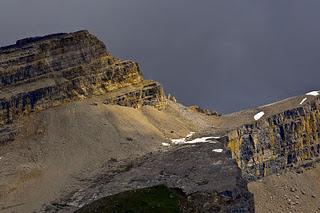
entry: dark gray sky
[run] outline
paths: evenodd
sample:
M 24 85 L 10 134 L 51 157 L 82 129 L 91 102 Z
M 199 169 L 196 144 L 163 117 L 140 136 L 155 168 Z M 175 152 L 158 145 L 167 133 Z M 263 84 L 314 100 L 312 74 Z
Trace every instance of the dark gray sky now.
M 189 105 L 194 104 L 224 112 L 230 112 L 245 108 L 263 104 L 283 98 L 304 93 L 309 90 L 320 89 L 320 0 L 272 0 L 264 1 L 257 0 L 106 0 L 0 0 L 0 46 L 14 43 L 18 39 L 31 36 L 60 32 L 69 32 L 83 29 L 87 29 L 105 42 L 108 48 L 115 56 L 127 59 L 133 59 L 139 62 L 146 77 L 161 82 L 168 93 L 172 93 L 183 103 Z

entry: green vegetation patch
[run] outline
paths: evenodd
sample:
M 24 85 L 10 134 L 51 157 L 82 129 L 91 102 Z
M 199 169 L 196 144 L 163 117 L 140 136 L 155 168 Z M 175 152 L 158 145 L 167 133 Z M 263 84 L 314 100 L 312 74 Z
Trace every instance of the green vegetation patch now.
M 172 213 L 176 213 L 180 212 L 180 200 L 182 197 L 179 193 L 163 185 L 160 185 L 152 187 L 123 192 L 118 194 L 99 199 L 90 204 L 85 206 L 77 211 L 76 213 L 126 213 Z

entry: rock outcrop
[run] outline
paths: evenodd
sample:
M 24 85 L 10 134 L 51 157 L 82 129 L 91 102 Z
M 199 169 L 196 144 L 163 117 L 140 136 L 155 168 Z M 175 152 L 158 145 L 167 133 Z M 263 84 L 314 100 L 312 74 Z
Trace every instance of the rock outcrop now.
M 108 94 L 107 103 L 119 104 L 127 106 L 138 107 L 148 104 L 162 109 L 165 105 L 165 96 L 162 88 L 157 82 L 144 80 L 137 63 L 133 61 L 117 59 L 110 54 L 103 43 L 85 30 L 73 33 L 57 34 L 41 37 L 29 38 L 17 41 L 15 45 L 0 48 L 0 133 L 5 132 L 1 140 L 6 141 L 11 139 L 14 134 L 10 131 L 4 131 L 8 128 L 6 125 L 11 123 L 21 115 L 59 105 L 64 102 L 81 99 L 95 95 Z
M 152 153 L 136 161 L 125 169 L 110 175 L 104 175 L 92 180 L 92 185 L 77 192 L 70 197 L 63 199 L 61 204 L 48 206 L 46 211 L 53 212 L 68 210 L 76 210 L 86 205 L 90 208 L 92 200 L 99 205 L 119 195 L 123 195 L 151 190 L 164 185 L 168 193 L 176 192 L 183 205 L 177 206 L 183 212 L 254 212 L 253 197 L 247 188 L 247 182 L 286 170 L 288 168 L 301 166 L 320 160 L 320 103 L 319 92 L 313 92 L 304 96 L 296 97 L 258 108 L 221 116 L 217 113 L 197 106 L 186 107 L 178 105 L 174 97 L 168 96 L 169 103 L 174 103 L 177 110 L 171 109 L 171 115 L 182 114 L 188 119 L 182 121 L 177 120 L 177 129 L 182 128 L 184 121 L 194 120 L 197 127 L 204 123 L 202 129 L 207 128 L 208 132 L 196 132 L 197 136 L 209 134 L 215 141 L 193 145 L 181 144 L 177 146 L 167 143 L 161 143 L 166 147 L 171 147 L 167 152 Z M 133 61 L 117 59 L 110 54 L 103 43 L 86 30 L 73 33 L 57 34 L 20 40 L 13 45 L 0 48 L 0 145 L 14 140 L 19 130 L 16 120 L 29 113 L 40 111 L 69 102 L 80 100 L 94 96 L 100 96 L 99 102 L 137 108 L 147 104 L 161 110 L 166 107 L 167 101 L 162 86 L 157 82 L 144 79 L 137 63 Z M 149 118 L 161 128 L 172 121 L 165 121 L 166 114 L 162 114 L 155 110 L 158 114 Z M 162 134 L 153 124 L 149 127 Z M 131 135 L 126 142 L 134 144 Z M 118 125 L 123 125 L 128 120 L 122 120 Z M 174 132 L 171 128 L 162 132 Z M 135 122 L 129 124 L 135 127 Z M 151 132 L 149 138 L 153 139 Z
M 319 160 L 320 152 L 320 98 L 308 96 L 308 100 L 304 103 L 300 102 L 305 97 L 297 97 L 283 102 L 274 106 L 265 107 L 266 111 L 277 108 L 277 112 L 271 112 L 259 120 L 251 123 L 245 124 L 228 133 L 228 145 L 232 151 L 233 155 L 242 171 L 244 177 L 250 180 L 252 180 L 280 172 L 288 168 L 300 166 L 315 161 Z M 289 105 L 282 109 L 281 105 Z
M 46 208 L 46 212 L 65 212 L 65 211 L 72 212 L 80 207 L 84 208 L 78 212 L 92 212 L 92 209 L 101 212 L 110 208 L 110 199 L 119 204 L 118 208 L 129 208 L 122 211 L 124 212 L 131 212 L 133 205 L 124 207 L 122 197 L 126 197 L 127 203 L 130 196 L 133 202 L 143 202 L 135 199 L 140 196 L 141 191 L 129 191 L 144 188 L 152 190 L 153 186 L 163 185 L 179 191 L 180 205 L 176 207 L 181 210 L 173 212 L 243 212 L 247 213 L 254 212 L 253 196 L 248 190 L 247 183 L 241 176 L 241 171 L 233 159 L 230 152 L 225 150 L 221 152 L 214 152 L 215 149 L 224 149 L 223 143 L 216 141 L 212 141 L 212 143 L 205 143 L 193 145 L 185 145 L 181 147 L 176 147 L 169 151 L 162 153 L 157 153 L 149 155 L 129 165 L 117 174 L 103 175 L 95 180 L 92 185 L 80 190 L 65 200 L 55 202 Z M 150 204 L 158 202 L 158 197 L 149 197 Z M 161 202 L 166 202 L 166 195 Z M 117 194 L 121 192 L 120 198 Z M 58 209 L 63 206 L 62 211 Z M 96 201 L 92 204 L 88 204 L 94 201 Z
M 194 106 L 189 106 L 188 108 L 189 110 L 197 112 L 202 113 L 209 116 L 220 116 L 220 114 L 218 112 L 207 109 L 203 109 L 200 107 L 196 105 L 192 105 Z
M 157 82 L 150 80 L 146 80 L 142 82 L 143 83 L 127 86 L 129 87 L 122 88 L 108 94 L 104 103 L 107 104 L 114 104 L 123 106 L 139 108 L 140 106 L 147 105 L 153 106 L 160 109 L 164 108 L 164 94 L 162 86 Z

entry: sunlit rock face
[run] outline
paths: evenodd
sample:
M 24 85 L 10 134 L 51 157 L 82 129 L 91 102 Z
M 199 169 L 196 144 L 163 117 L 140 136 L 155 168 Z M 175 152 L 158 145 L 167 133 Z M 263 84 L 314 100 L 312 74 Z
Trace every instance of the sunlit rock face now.
M 103 43 L 87 31 L 79 31 L 79 32 L 64 34 L 57 34 L 41 37 L 29 38 L 17 41 L 15 45 L 0 48 L 0 122 L 2 125 L 10 123 L 19 116 L 23 114 L 55 106 L 67 101 L 81 99 L 95 95 L 99 95 L 114 92 L 123 89 L 110 97 L 107 102 L 111 102 L 115 104 L 138 107 L 145 104 L 149 104 L 160 108 L 163 107 L 164 95 L 162 87 L 156 82 L 144 80 L 137 63 L 133 61 L 117 59 L 110 54 Z M 128 87 L 128 91 L 124 90 Z
M 305 103 L 304 102 L 295 107 L 276 114 L 270 115 L 265 118 L 253 123 L 244 125 L 228 133 L 229 140 L 228 145 L 233 154 L 233 158 L 235 158 L 245 177 L 250 180 L 262 177 L 279 172 L 287 168 L 300 166 L 319 159 L 320 149 L 320 99 L 316 97 Z
M 129 60 L 121 60 L 114 57 L 108 52 L 105 45 L 93 35 L 86 31 L 78 31 L 80 32 L 56 34 L 41 37 L 27 38 L 18 41 L 13 45 L 0 48 L 0 144 L 14 140 L 17 130 L 14 124 L 19 117 L 34 111 L 40 111 L 67 102 L 84 99 L 92 96 L 105 95 L 105 104 L 116 104 L 133 107 L 140 107 L 144 105 L 150 105 L 160 109 L 164 108 L 166 104 L 164 92 L 162 86 L 157 82 L 144 80 L 137 63 Z

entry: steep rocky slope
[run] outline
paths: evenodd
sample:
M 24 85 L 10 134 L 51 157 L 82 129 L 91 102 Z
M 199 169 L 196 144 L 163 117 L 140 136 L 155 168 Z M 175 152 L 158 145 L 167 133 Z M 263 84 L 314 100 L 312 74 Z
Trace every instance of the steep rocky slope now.
M 162 184 L 172 188 L 178 189 L 186 200 L 181 202 L 180 207 L 181 211 L 190 213 L 195 212 L 254 212 L 253 198 L 252 194 L 248 192 L 247 183 L 241 177 L 241 170 L 239 169 L 228 151 L 216 152 L 212 150 L 224 149 L 224 145 L 218 142 L 214 143 L 213 137 L 211 143 L 179 146 L 164 153 L 159 153 L 147 156 L 132 166 L 133 167 L 129 170 L 110 178 L 106 177 L 99 179 L 99 183 L 96 186 L 78 193 L 78 195 L 69 201 L 76 205 L 83 205 L 92 199 L 96 199 L 128 190 L 150 187 Z M 85 207 L 78 212 L 91 212 Z M 104 205 L 102 200 L 100 205 Z M 82 199 L 75 199 L 81 197 Z
M 45 205 L 77 190 L 101 173 L 101 167 L 107 172 L 113 164 L 121 169 L 135 159 L 151 152 L 165 151 L 162 142 L 171 142 L 167 139 L 182 137 L 192 131 L 199 131 L 210 126 L 215 117 L 194 111 L 174 102 L 167 101 L 162 88 L 159 83 L 149 80 L 144 80 L 137 63 L 114 58 L 106 49 L 103 43 L 86 31 L 67 34 L 59 34 L 36 38 L 24 39 L 11 46 L 0 48 L 1 106 L 0 113 L 0 212 L 37 212 Z
M 50 212 L 91 211 L 92 205 L 102 206 L 114 197 L 147 191 L 164 184 L 168 192 L 176 192 L 181 202 L 179 207 L 182 212 L 254 212 L 253 196 L 247 189 L 247 181 L 253 181 L 262 178 L 269 187 L 274 177 L 288 179 L 287 174 L 269 177 L 269 175 L 283 173 L 290 169 L 308 166 L 319 160 L 320 148 L 319 140 L 320 122 L 320 97 L 317 91 L 264 106 L 220 116 L 216 113 L 196 107 L 186 107 L 180 104 L 171 96 L 167 99 L 160 84 L 154 81 L 144 79 L 136 62 L 118 59 L 112 56 L 101 41 L 86 31 L 73 32 L 19 40 L 15 45 L 0 48 L 0 212 Z M 257 182 L 251 182 L 248 187 L 255 195 L 255 205 L 258 213 L 272 207 L 263 204 L 265 197 L 258 194 L 260 189 L 265 194 L 269 193 Z M 310 178 L 318 179 L 314 175 Z
M 1 146 L 0 151 L 1 160 L 0 175 L 0 205 L 4 212 L 32 212 L 32 210 L 38 210 L 44 205 L 77 190 L 87 183 L 92 178 L 101 173 L 100 169 L 105 168 L 108 172 L 110 163 L 116 160 L 116 165 L 124 167 L 136 158 L 151 152 L 164 151 L 163 142 L 168 142 L 168 138 L 180 137 L 190 132 L 199 130 L 195 123 L 178 111 L 175 106 L 169 106 L 163 112 L 148 106 L 137 109 L 103 104 L 104 96 L 75 103 L 71 103 L 27 116 L 18 122 L 20 130 L 15 141 Z M 202 122 L 201 115 L 198 122 Z M 187 113 L 187 110 L 181 109 Z
M 15 45 L 0 48 L 0 117 L 1 133 L 5 134 L 0 142 L 3 143 L 14 139 L 15 129 L 7 125 L 11 123 L 21 115 L 34 111 L 40 111 L 44 109 L 59 105 L 65 102 L 107 93 L 112 96 L 106 98 L 107 102 L 130 106 L 139 107 L 146 104 L 155 106 L 159 108 L 164 106 L 164 95 L 162 87 L 156 82 L 144 80 L 137 63 L 132 61 L 116 59 L 109 53 L 108 53 L 104 44 L 94 36 L 85 31 L 80 31 L 75 33 L 63 34 L 58 34 L 41 37 L 29 38 L 17 41 Z M 112 91 L 117 91 L 117 93 L 111 95 Z

